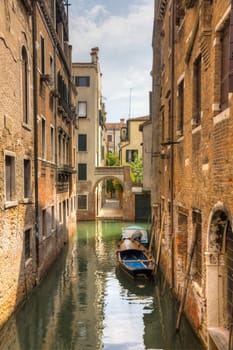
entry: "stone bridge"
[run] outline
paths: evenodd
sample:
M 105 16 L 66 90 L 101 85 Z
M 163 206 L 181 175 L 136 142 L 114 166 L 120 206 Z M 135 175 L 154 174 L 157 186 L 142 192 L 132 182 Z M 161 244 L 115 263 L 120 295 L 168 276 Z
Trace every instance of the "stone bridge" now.
M 115 179 L 119 181 L 123 188 L 123 192 L 120 196 L 120 208 L 122 211 L 122 220 L 129 221 L 134 221 L 135 216 L 134 199 L 134 195 L 132 192 L 132 183 L 130 175 L 130 166 L 105 166 L 101 167 L 95 167 L 92 177 L 92 180 L 88 182 L 88 183 L 83 191 L 82 183 L 78 189 L 78 193 L 85 192 L 85 194 L 88 194 L 88 210 L 81 210 L 77 212 L 77 216 L 78 220 L 95 220 L 98 216 L 100 211 L 105 203 L 105 197 L 104 186 L 101 186 L 103 182 L 108 179 Z
M 134 206 L 134 197 L 132 191 L 132 183 L 130 175 L 130 166 L 104 166 L 100 167 L 96 167 L 94 173 L 95 181 L 93 185 L 93 193 L 100 183 L 105 180 L 110 179 L 117 179 L 121 184 L 123 188 L 122 198 L 120 202 L 122 211 L 122 219 L 126 221 L 133 221 L 135 213 Z M 99 213 L 94 213 L 97 214 Z

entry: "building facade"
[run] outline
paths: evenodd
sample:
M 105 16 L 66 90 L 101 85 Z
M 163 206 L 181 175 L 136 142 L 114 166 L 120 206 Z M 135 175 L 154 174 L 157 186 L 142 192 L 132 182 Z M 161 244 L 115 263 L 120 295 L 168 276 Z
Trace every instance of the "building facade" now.
M 101 194 L 101 187 L 95 184 L 95 167 L 104 165 L 105 161 L 105 149 L 103 141 L 105 138 L 105 114 L 104 105 L 102 101 L 102 96 L 101 73 L 98 55 L 99 48 L 92 48 L 91 53 L 91 61 L 84 63 L 72 63 L 74 80 L 78 91 L 77 106 L 76 104 L 78 119 L 77 152 L 76 167 L 77 165 L 77 219 L 84 220 L 91 220 L 95 219 L 96 208 L 95 207 L 97 193 Z
M 232 227 L 232 218 L 233 208 L 231 199 L 233 190 L 232 179 L 232 115 L 232 58 L 230 53 L 232 49 L 232 5 L 230 1 L 211 1 L 207 0 L 185 1 L 170 1 L 162 0 L 155 3 L 156 12 L 153 37 L 154 61 L 152 72 L 153 79 L 152 110 L 153 134 L 158 137 L 152 144 L 153 152 L 152 165 L 154 181 L 158 184 L 153 187 L 152 199 L 155 209 L 155 216 L 160 225 L 158 232 L 163 232 L 160 265 L 175 294 L 181 303 L 180 313 L 185 312 L 194 329 L 209 349 L 228 349 L 232 324 L 232 295 L 233 291 L 232 272 L 232 242 L 233 238 Z
M 72 67 L 71 60 L 72 48 L 68 43 L 68 19 L 63 0 L 52 0 L 48 2 L 38 0 L 33 8 L 34 48 L 35 69 L 34 86 L 35 93 L 34 108 L 37 120 L 35 140 L 37 144 L 35 156 L 38 191 L 36 201 L 36 221 L 38 228 L 37 252 L 39 279 L 47 271 L 48 267 L 54 260 L 58 253 L 66 242 L 76 222 L 75 207 L 76 186 L 75 159 L 76 120 L 75 113 L 75 88 L 72 82 Z
M 126 126 L 124 118 L 120 118 L 120 123 L 107 123 L 105 124 L 106 128 L 106 151 L 114 154 L 119 154 L 119 146 L 121 139 L 121 128 Z
M 142 134 L 139 130 L 139 126 L 144 122 L 150 118 L 147 116 L 143 117 L 131 118 L 127 120 L 126 125 L 121 127 L 121 133 L 120 137 L 121 141 L 119 146 L 120 148 L 120 164 L 122 165 L 126 165 L 124 164 L 132 162 L 137 158 L 142 158 L 142 140 L 143 142 Z
M 0 47 L 0 94 L 1 98 L 0 109 L 0 160 L 1 164 L 0 171 L 0 204 L 0 297 L 0 328 L 14 310 L 34 285 L 36 280 L 36 258 L 34 218 L 35 220 L 34 203 L 35 196 L 34 189 L 34 175 L 33 152 L 34 148 L 33 111 L 33 82 L 32 69 L 33 65 L 32 50 L 31 7 L 24 1 L 9 1 L 0 3 L 0 26 L 1 30 Z
M 64 245 L 75 226 L 76 221 L 75 202 L 76 191 L 75 152 L 76 131 L 75 98 L 76 89 L 72 82 L 71 65 L 71 48 L 68 44 L 68 20 L 63 0 L 54 0 L 48 1 L 40 0 L 32 2 L 28 0 L 10 1 L 1 2 L 0 21 L 1 32 L 0 49 L 1 72 L 0 77 L 1 85 L 0 90 L 1 98 L 0 111 L 1 177 L 0 196 L 1 200 L 0 213 L 0 235 L 1 239 L 0 252 L 0 328 L 21 302 L 44 275 Z

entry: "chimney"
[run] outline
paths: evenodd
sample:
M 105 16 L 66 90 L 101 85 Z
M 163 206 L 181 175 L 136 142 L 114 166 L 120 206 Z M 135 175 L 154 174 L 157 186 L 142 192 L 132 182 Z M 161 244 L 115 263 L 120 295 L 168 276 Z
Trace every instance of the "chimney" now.
M 98 61 L 98 56 L 99 48 L 97 47 L 93 48 L 91 50 L 90 56 L 91 54 L 92 59 L 92 63 L 95 63 L 95 65 Z

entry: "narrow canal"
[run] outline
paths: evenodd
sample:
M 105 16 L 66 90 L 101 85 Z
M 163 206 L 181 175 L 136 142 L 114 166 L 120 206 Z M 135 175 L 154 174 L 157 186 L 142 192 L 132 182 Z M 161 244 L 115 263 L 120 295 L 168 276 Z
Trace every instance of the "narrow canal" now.
M 194 335 L 185 319 L 182 319 L 180 333 L 175 332 L 176 314 L 176 306 L 169 291 L 162 293 L 158 281 L 149 281 L 145 282 L 130 280 L 123 272 L 118 270 L 115 258 L 115 251 L 123 223 L 117 222 L 82 222 L 78 224 L 77 234 L 64 250 L 42 283 L 32 294 L 23 306 L 9 322 L 0 335 L 0 350 L 84 350 L 88 349 L 99 350 L 133 350 L 156 349 L 199 350 L 203 349 L 198 340 Z

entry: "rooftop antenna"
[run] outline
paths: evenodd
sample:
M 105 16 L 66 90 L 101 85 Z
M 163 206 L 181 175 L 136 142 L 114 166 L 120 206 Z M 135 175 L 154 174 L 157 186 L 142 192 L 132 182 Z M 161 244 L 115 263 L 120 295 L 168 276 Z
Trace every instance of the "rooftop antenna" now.
M 132 88 L 130 88 L 130 92 L 129 103 L 129 120 L 131 117 L 131 109 L 132 95 Z

